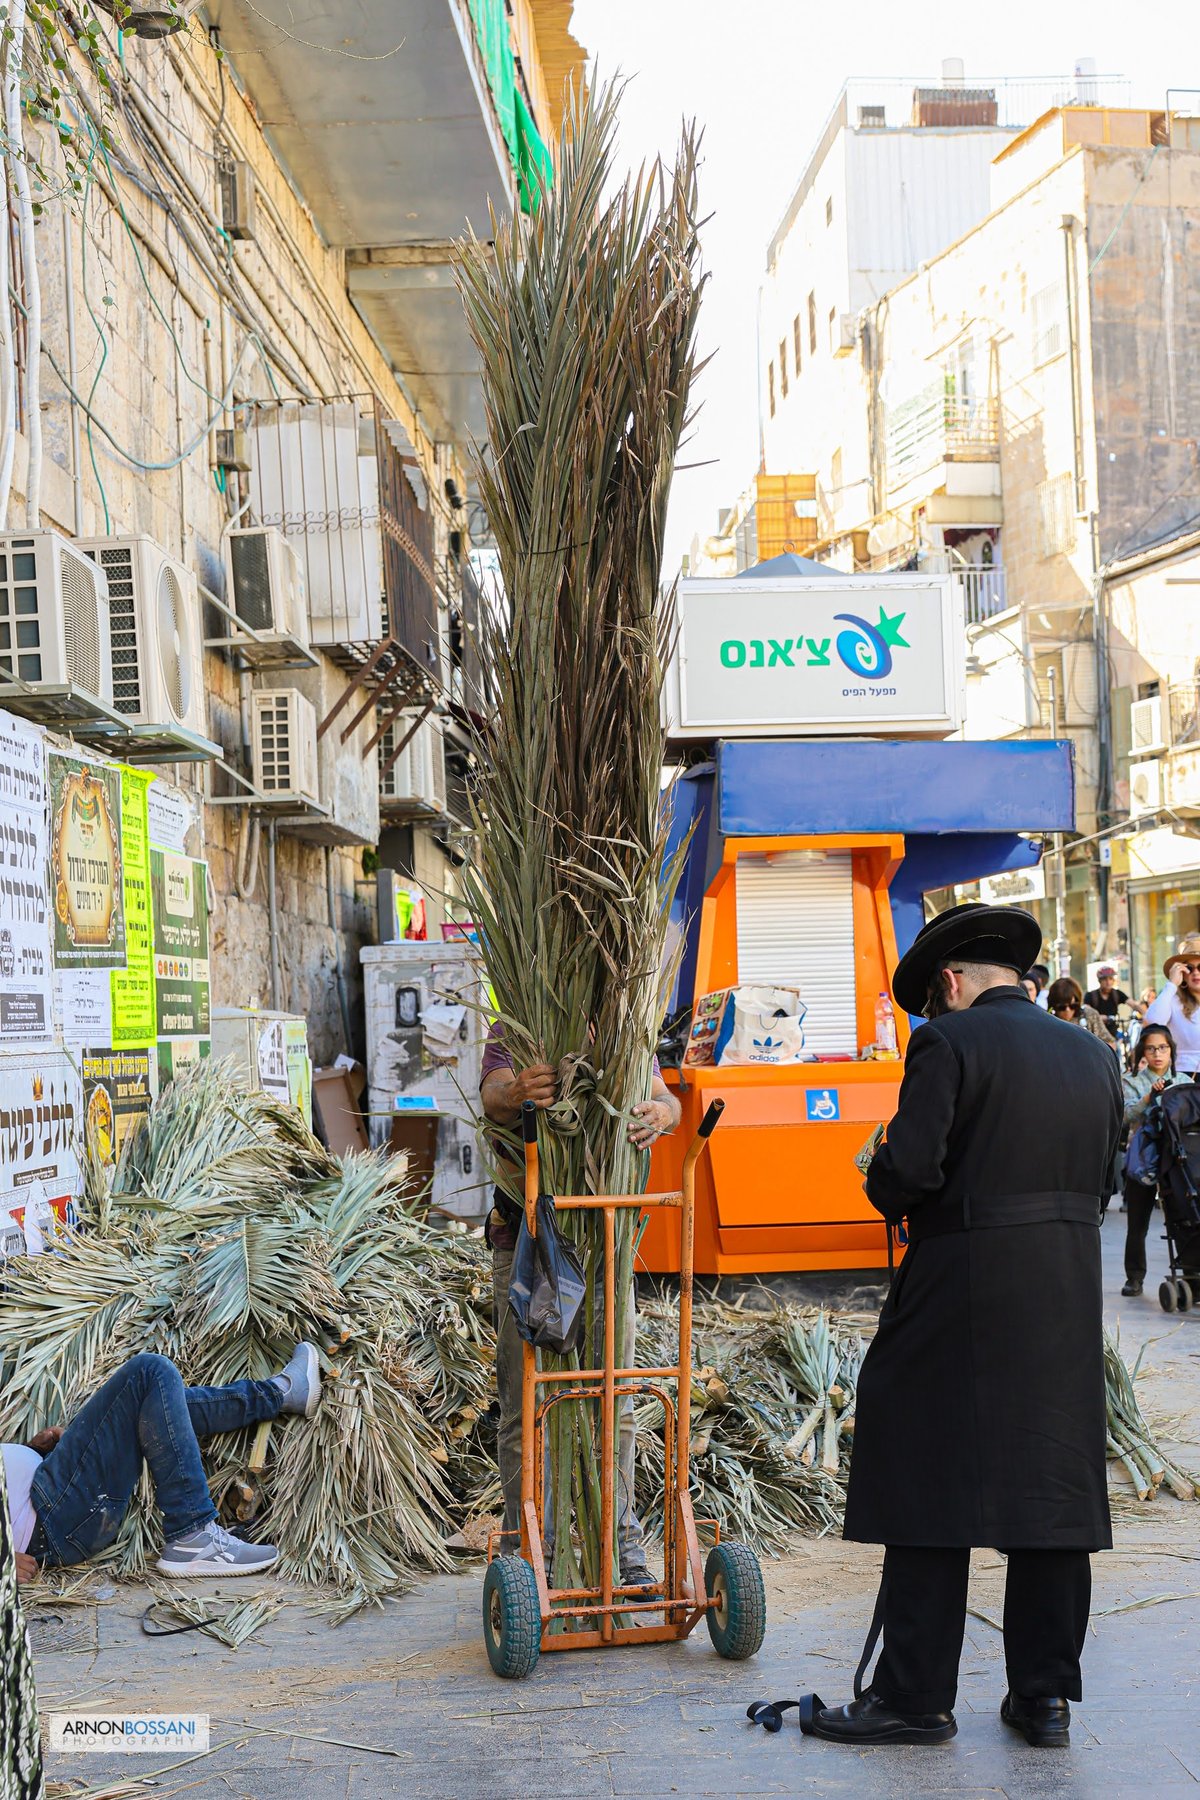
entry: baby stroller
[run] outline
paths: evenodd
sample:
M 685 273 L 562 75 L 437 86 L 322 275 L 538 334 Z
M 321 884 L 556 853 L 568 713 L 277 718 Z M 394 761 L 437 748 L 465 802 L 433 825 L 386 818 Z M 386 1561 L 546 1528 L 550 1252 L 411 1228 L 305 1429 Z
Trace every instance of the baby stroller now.
M 1160 1117 L 1158 1184 L 1165 1224 L 1171 1274 L 1159 1286 L 1160 1304 L 1166 1312 L 1184 1311 L 1200 1301 L 1200 1084 L 1187 1083 L 1166 1090 L 1156 1104 Z

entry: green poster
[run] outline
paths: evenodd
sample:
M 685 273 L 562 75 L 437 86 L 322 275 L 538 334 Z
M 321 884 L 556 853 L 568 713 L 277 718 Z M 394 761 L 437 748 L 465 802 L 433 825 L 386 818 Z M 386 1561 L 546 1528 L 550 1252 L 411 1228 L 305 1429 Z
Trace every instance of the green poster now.
M 147 792 L 153 776 L 134 769 L 121 767 L 121 815 L 126 946 L 126 969 L 112 971 L 112 1042 L 114 1049 L 151 1045 L 156 1035 L 156 1023 L 153 968 Z
M 121 836 L 121 774 L 115 766 L 89 763 L 50 750 L 47 759 L 51 817 L 51 880 L 54 898 L 54 963 L 57 969 L 119 969 L 125 967 L 126 955 Z
M 161 1039 L 207 1039 L 210 1032 L 209 932 L 205 862 L 151 846 L 150 856 L 153 962 L 157 1037 Z

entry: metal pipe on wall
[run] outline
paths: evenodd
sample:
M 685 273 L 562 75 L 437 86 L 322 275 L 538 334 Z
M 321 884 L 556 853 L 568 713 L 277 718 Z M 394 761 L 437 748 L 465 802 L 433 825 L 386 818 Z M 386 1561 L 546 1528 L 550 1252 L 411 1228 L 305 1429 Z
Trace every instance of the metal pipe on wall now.
M 80 405 L 75 397 L 79 390 L 79 382 L 75 306 L 74 261 L 74 238 L 69 204 L 64 200 L 62 204 L 62 226 L 65 306 L 67 341 L 67 370 L 72 392 L 68 397 L 72 471 L 74 536 L 79 539 L 85 535 Z
M 339 935 L 337 926 L 332 847 L 327 845 L 325 849 L 325 862 L 327 909 L 328 924 L 333 938 L 333 966 L 341 1017 L 345 1055 L 352 1056 L 350 1012 L 338 945 Z
M 280 1010 L 280 985 L 277 886 L 276 851 L 276 820 L 272 817 L 268 824 L 268 920 L 269 942 L 270 998 L 272 1010 Z

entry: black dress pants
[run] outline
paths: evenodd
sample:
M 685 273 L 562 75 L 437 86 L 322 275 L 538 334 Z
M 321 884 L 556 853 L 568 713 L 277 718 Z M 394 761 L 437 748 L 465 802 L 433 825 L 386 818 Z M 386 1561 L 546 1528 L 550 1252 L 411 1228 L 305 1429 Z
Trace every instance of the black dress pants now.
M 1130 1280 L 1144 1281 L 1147 1273 L 1146 1241 L 1154 1210 L 1156 1198 L 1156 1188 L 1127 1178 L 1124 1187 L 1124 1198 L 1127 1219 L 1124 1264 L 1126 1277 Z
M 947 1712 L 954 1706 L 966 1613 L 970 1551 L 964 1548 L 938 1549 L 889 1546 L 885 1551 L 883 1645 L 871 1687 L 885 1704 L 902 1713 Z M 1082 1697 L 1080 1661 L 1089 1616 L 1091 1592 L 1090 1557 L 1088 1551 L 1031 1549 L 1008 1552 L 1003 1622 L 1009 1690 L 1025 1698 L 1058 1697 L 1076 1701 Z

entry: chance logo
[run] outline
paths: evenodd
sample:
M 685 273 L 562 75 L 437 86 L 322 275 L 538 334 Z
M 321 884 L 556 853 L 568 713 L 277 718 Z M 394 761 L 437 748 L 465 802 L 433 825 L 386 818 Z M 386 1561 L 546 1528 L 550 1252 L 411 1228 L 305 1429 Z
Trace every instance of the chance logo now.
M 852 628 L 840 632 L 836 641 L 837 652 L 844 665 L 853 675 L 872 681 L 883 679 L 890 674 L 893 664 L 892 651 L 894 647 L 911 647 L 899 632 L 905 616 L 903 612 L 889 618 L 881 605 L 877 624 L 873 625 L 858 615 L 843 614 L 835 615 L 836 620 Z

